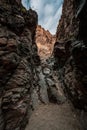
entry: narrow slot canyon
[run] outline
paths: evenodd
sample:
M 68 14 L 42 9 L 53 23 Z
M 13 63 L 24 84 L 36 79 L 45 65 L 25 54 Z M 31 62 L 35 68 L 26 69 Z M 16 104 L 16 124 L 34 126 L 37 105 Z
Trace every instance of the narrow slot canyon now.
M 34 7 L 30 7 L 29 1 L 25 0 L 26 9 L 23 5 L 23 1 L 19 0 L 0 0 L 0 130 L 87 130 L 87 34 L 86 30 L 87 24 L 87 4 L 86 0 L 64 0 L 60 6 L 62 6 L 62 13 L 60 19 L 57 23 L 56 32 L 55 29 L 55 24 L 51 30 L 51 31 L 46 29 L 39 24 L 40 17 L 37 9 L 33 10 Z M 51 24 L 51 20 L 48 27 L 50 28 L 55 22 Z M 54 19 L 60 18 L 55 15 Z M 52 1 L 56 3 L 58 1 L 54 0 Z M 32 6 L 32 2 L 36 1 L 30 1 Z M 48 15 L 49 11 L 48 10 L 47 17 Z M 45 7 L 49 7 L 48 5 Z M 44 12 L 46 11 L 44 8 Z

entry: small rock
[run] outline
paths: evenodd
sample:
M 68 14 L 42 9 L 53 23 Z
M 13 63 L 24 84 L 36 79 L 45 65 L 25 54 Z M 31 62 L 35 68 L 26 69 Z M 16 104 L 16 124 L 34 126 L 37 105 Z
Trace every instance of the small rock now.
M 50 74 L 50 69 L 48 68 L 44 68 L 43 71 L 43 73 L 47 75 Z
M 12 99 L 19 99 L 20 97 L 20 93 L 12 95 Z
M 5 38 L 0 38 L 0 46 L 5 46 L 7 43 L 7 39 Z
M 50 87 L 51 86 L 55 84 L 54 81 L 49 78 L 46 78 L 47 83 Z
M 60 94 L 56 88 L 57 87 L 51 87 L 48 89 L 48 93 L 50 102 L 61 104 L 65 102 L 66 100 L 65 96 L 64 95 L 60 95 Z

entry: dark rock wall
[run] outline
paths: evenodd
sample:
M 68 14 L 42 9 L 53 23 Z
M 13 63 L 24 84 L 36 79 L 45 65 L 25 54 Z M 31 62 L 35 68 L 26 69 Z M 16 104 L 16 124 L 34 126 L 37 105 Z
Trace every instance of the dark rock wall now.
M 79 12 L 78 16 L 80 20 L 79 27 L 79 39 L 82 40 L 87 41 L 87 30 L 86 32 L 87 24 L 87 4 L 86 0 L 83 0 L 83 4 L 81 5 L 84 5 L 79 7 L 81 11 Z M 82 7 L 82 11 L 81 9 Z
M 75 16 L 75 12 L 76 10 L 75 6 L 76 6 L 75 0 L 64 0 L 62 14 L 61 19 L 60 19 L 56 34 L 56 40 L 58 41 L 62 40 L 63 41 L 74 38 L 77 36 L 79 30 L 77 29 L 79 29 L 78 26 L 78 22 Z
M 1 0 L 0 3 L 0 130 L 23 130 L 28 120 L 29 112 L 31 101 L 31 93 L 35 79 L 35 69 L 36 67 L 40 62 L 39 58 L 37 54 L 37 50 L 34 38 L 37 24 L 37 20 L 38 18 L 36 13 L 32 10 L 26 11 L 26 9 L 21 5 L 21 1 L 15 0 Z
M 81 109 L 83 109 L 87 111 L 87 29 L 86 31 L 87 25 L 87 1 L 85 0 L 80 0 L 82 1 L 76 0 L 71 0 L 69 1 L 65 0 L 64 3 L 63 8 L 63 12 L 58 28 L 56 36 L 57 36 L 56 41 L 56 43 L 54 49 L 55 62 L 56 62 L 54 67 L 58 69 L 61 82 L 62 82 L 68 92 L 69 96 L 73 102 L 75 106 Z

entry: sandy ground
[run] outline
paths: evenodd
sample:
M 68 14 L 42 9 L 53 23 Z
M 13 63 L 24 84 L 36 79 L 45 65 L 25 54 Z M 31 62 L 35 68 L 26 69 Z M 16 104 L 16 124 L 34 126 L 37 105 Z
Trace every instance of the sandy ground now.
M 55 104 L 41 105 L 39 106 L 37 110 L 34 111 L 25 130 L 82 130 L 82 128 L 81 128 L 79 120 L 78 120 L 73 107 L 72 104 L 66 101 L 64 104 L 59 105 Z

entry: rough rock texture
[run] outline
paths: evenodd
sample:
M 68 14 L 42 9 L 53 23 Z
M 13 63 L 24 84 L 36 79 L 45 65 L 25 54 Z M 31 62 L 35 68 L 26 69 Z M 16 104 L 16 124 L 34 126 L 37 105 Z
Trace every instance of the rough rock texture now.
M 76 7 L 75 9 L 76 5 L 75 0 L 70 0 L 68 1 L 69 0 L 64 0 L 63 8 L 62 13 L 61 20 L 60 18 L 59 24 L 57 30 L 56 36 L 56 40 L 58 41 L 62 40 L 60 41 L 65 41 L 69 39 L 69 40 L 76 37 L 78 34 L 79 28 L 78 27 L 79 23 L 77 19 L 76 18 Z M 79 0 L 76 0 L 77 1 Z
M 59 78 L 62 84 L 65 88 L 65 91 L 67 91 L 69 97 L 73 103 L 75 107 L 80 109 L 80 113 L 79 114 L 82 126 L 83 126 L 84 130 L 86 130 L 87 128 L 87 29 L 86 31 L 87 25 L 87 1 L 85 0 L 64 0 L 63 11 L 63 12 L 57 31 L 56 38 L 56 42 L 54 48 L 54 52 L 55 62 L 54 69 L 56 69 L 57 68 L 59 76 Z
M 41 59 L 46 59 L 51 56 L 52 52 L 53 52 L 53 48 L 55 41 L 55 35 L 53 35 L 48 31 L 47 31 L 39 25 L 37 26 L 36 35 L 36 43 L 38 47 L 38 54 L 40 55 Z
M 0 3 L 0 130 L 20 130 L 24 129 L 25 126 L 29 117 L 27 116 L 29 116 L 28 112 L 31 105 L 31 95 L 32 89 L 34 85 L 35 77 L 35 68 L 40 62 L 39 56 L 37 54 L 37 50 L 34 38 L 37 24 L 37 13 L 32 10 L 26 11 L 26 9 L 21 5 L 21 1 L 15 0 L 1 0 Z
M 86 16 L 87 10 L 87 1 L 85 0 L 80 0 L 82 1 L 76 0 L 72 0 L 68 1 L 66 0 L 64 2 L 63 8 L 63 12 L 58 28 L 56 42 L 54 49 L 54 55 L 56 60 L 55 69 L 56 67 L 58 68 L 61 81 L 66 88 L 70 97 L 73 102 L 75 106 L 86 111 L 87 111 L 87 30 L 86 32 L 87 24 L 87 14 Z
M 26 11 L 26 9 L 21 5 L 21 1 L 15 0 L 1 0 L 0 3 L 0 130 L 24 130 L 28 121 L 29 118 L 32 112 L 38 105 L 42 103 L 46 104 L 50 102 L 54 102 L 59 104 L 65 102 L 66 98 L 65 97 L 62 93 L 63 93 L 60 86 L 59 88 L 59 84 L 57 80 L 57 76 L 53 75 L 52 70 L 52 63 L 48 64 L 48 62 L 41 63 L 40 59 L 37 53 L 37 47 L 35 41 L 35 34 L 37 25 L 38 17 L 36 13 L 32 10 Z M 41 37 L 44 37 L 44 42 L 45 42 L 50 45 L 53 46 L 51 42 L 53 42 L 55 38 L 52 38 L 52 35 L 47 31 L 43 31 L 43 29 L 41 29 L 44 34 L 43 36 L 40 34 Z M 40 38 L 38 35 L 38 39 Z M 39 41 L 42 42 L 43 40 Z

